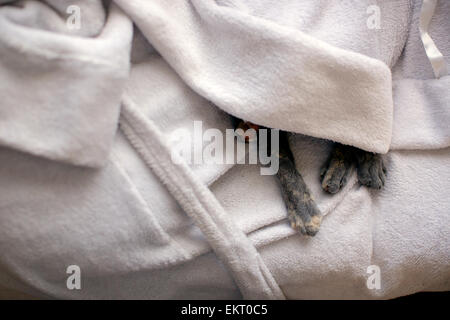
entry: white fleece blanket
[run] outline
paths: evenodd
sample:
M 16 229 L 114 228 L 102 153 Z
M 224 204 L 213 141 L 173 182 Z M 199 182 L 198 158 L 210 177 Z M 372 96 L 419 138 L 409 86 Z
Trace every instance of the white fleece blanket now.
M 436 79 L 420 38 L 418 25 L 423 1 L 296 1 L 292 0 L 220 1 L 113 0 L 105 9 L 100 1 L 10 1 L 0 0 L 0 257 L 0 288 L 39 297 L 68 298 L 390 298 L 424 290 L 450 290 L 450 201 L 446 191 L 450 186 L 450 75 Z M 320 232 L 313 238 L 305 238 L 290 228 L 275 176 L 262 176 L 257 165 L 174 163 L 170 158 L 174 145 L 168 138 L 179 128 L 192 132 L 194 121 L 202 121 L 203 129 L 231 127 L 226 112 L 260 124 L 299 133 L 290 140 L 298 166 L 325 216 Z M 382 192 L 360 187 L 354 174 L 342 192 L 332 197 L 320 189 L 318 174 L 332 144 L 324 138 L 375 152 L 387 153 L 389 177 Z M 449 29 L 450 1 L 439 0 L 428 31 L 449 65 L 450 44 Z M 82 271 L 81 290 L 69 290 L 66 285 L 69 265 L 78 265 Z M 81 29 L 67 28 L 67 9 L 72 4 L 81 9 Z M 380 267 L 380 287 L 370 289 L 366 284 L 371 266 Z M 367 19 L 378 7 L 380 15 L 380 29 L 368 28 Z

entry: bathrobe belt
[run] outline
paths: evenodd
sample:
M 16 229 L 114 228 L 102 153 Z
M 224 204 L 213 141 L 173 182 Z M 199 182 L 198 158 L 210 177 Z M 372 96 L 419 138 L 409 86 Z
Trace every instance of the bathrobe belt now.
M 255 247 L 244 233 L 232 220 L 210 190 L 195 175 L 184 161 L 172 161 L 172 155 L 163 135 L 154 123 L 143 115 L 128 96 L 124 95 L 122 100 L 123 104 L 120 121 L 121 128 L 134 147 L 139 152 L 143 159 L 165 186 L 183 209 L 201 230 L 212 248 L 218 257 L 228 269 L 245 299 L 286 299 L 283 293 Z

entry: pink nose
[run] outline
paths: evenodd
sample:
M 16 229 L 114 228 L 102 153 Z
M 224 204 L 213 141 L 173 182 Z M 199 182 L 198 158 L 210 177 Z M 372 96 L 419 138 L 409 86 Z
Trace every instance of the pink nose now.
M 257 132 L 259 130 L 260 126 L 258 125 L 256 125 L 250 122 L 242 121 L 238 126 L 238 128 L 243 130 L 246 134 L 245 133 L 243 137 L 240 138 L 243 138 L 245 142 L 249 142 L 254 140 L 256 137 L 251 134 L 250 134 L 246 131 L 249 129 L 253 129 Z

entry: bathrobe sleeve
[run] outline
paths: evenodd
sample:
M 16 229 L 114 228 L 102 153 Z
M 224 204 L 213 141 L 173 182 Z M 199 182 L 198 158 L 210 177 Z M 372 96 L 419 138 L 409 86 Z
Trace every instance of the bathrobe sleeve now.
M 0 7 L 0 146 L 11 148 L 24 152 L 54 160 L 82 166 L 98 167 L 105 163 L 117 126 L 120 109 L 120 98 L 129 70 L 129 56 L 132 33 L 132 22 L 115 4 L 105 9 L 100 1 L 65 1 L 24 1 L 21 6 L 16 6 L 14 2 L 8 2 Z
M 115 0 L 130 16 L 154 47 L 190 87 L 225 111 L 243 119 L 266 126 L 340 142 L 373 152 L 384 153 L 388 151 L 391 138 L 393 109 L 391 73 L 389 67 L 383 62 L 355 52 L 344 50 L 312 37 L 305 33 L 249 14 L 240 1 L 226 1 L 227 7 L 213 1 L 197 0 L 188 1 L 142 0 L 131 1 Z

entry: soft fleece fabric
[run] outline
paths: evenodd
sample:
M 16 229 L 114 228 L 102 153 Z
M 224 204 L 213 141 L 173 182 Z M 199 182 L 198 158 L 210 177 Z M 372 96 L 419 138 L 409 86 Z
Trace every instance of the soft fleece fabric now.
M 37 297 L 80 298 L 388 298 L 424 290 L 448 290 L 450 286 L 450 203 L 446 192 L 450 182 L 449 76 L 435 79 L 417 30 L 422 1 L 198 1 L 116 1 L 104 8 L 99 1 L 4 1 L 0 9 L 0 164 L 0 286 Z M 286 211 L 274 176 L 261 176 L 256 165 L 174 165 L 168 158 L 172 145 L 165 138 L 180 127 L 192 131 L 193 121 L 203 121 L 203 128 L 229 128 L 229 118 L 225 111 L 257 123 L 301 133 L 291 140 L 297 163 L 326 217 L 318 235 L 310 240 L 295 233 L 286 222 Z M 322 193 L 318 180 L 319 168 L 329 152 L 330 142 L 316 138 L 325 138 L 377 152 L 387 152 L 389 177 L 381 193 L 358 186 L 355 175 L 336 197 Z M 449 62 L 450 2 L 440 1 L 430 25 L 430 35 Z M 82 9 L 82 29 L 67 31 L 65 7 L 77 3 Z M 82 269 L 82 290 L 67 290 L 65 269 L 74 263 Z M 381 30 L 367 29 L 367 7 L 375 3 L 381 8 Z M 367 289 L 367 266 L 378 265 L 381 271 L 381 289 Z

